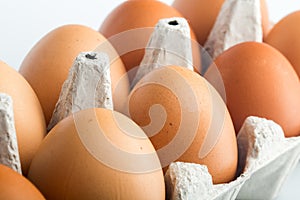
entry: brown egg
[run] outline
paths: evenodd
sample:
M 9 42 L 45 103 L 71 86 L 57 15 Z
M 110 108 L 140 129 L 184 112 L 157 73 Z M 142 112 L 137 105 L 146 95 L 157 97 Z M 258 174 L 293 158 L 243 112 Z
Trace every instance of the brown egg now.
M 251 42 L 246 42 L 235 46 L 222 53 L 215 61 L 216 68 L 213 64 L 204 75 L 221 94 L 224 88 L 220 87 L 224 83 L 225 93 L 223 96 L 226 100 L 227 106 L 232 118 L 237 133 L 247 116 L 254 116 L 263 117 L 274 121 L 282 126 L 286 136 L 296 136 L 300 134 L 300 122 L 298 116 L 300 112 L 300 87 L 299 80 L 296 73 L 286 58 L 278 51 L 274 48 L 266 44 Z
M 26 175 L 33 156 L 37 150 L 46 133 L 45 121 L 41 106 L 39 101 L 36 95 L 33 90 L 25 79 L 16 71 L 5 63 L 0 61 L 0 92 L 5 93 L 11 96 L 13 101 L 14 118 L 20 156 L 22 171 L 24 175 Z
M 5 165 L 0 164 L 0 186 L 1 190 L 0 195 L 0 199 L 5 200 L 18 200 L 22 199 L 39 200 L 43 200 L 45 199 L 41 193 L 34 186 L 31 182 L 30 182 L 24 177 L 8 167 L 4 166 Z
M 163 173 L 159 161 L 158 157 L 150 141 L 142 130 L 131 120 L 127 117 L 117 112 L 101 108 L 82 110 L 60 121 L 49 133 L 46 137 L 35 157 L 31 165 L 28 177 L 40 190 L 48 200 L 55 199 L 89 200 L 100 199 L 134 199 L 165 200 L 165 189 Z
M 20 68 L 20 72 L 30 84 L 36 93 L 41 103 L 47 123 L 48 124 L 51 118 L 54 108 L 59 96 L 61 89 L 63 83 L 67 77 L 69 70 L 73 63 L 77 55 L 81 52 L 92 51 L 98 47 L 98 50 L 106 52 L 110 52 L 111 65 L 112 91 L 113 89 L 114 105 L 116 110 L 122 109 L 123 102 L 128 95 L 128 82 L 125 68 L 122 62 L 110 44 L 103 36 L 93 29 L 79 25 L 65 25 L 52 31 L 45 36 L 33 47 L 24 60 Z
M 296 12 L 292 13 L 287 16 L 281 20 L 276 24 L 275 25 L 267 36 L 265 42 L 276 48 L 278 50 L 288 59 L 294 68 L 300 78 L 300 58 L 299 54 L 300 50 L 300 28 L 299 24 L 300 18 L 300 11 Z
M 143 57 L 145 48 L 157 22 L 162 18 L 183 17 L 177 10 L 170 6 L 159 1 L 153 0 L 132 0 L 130 1 L 126 1 L 114 9 L 107 17 L 104 21 L 99 30 L 106 38 L 108 38 L 121 57 L 129 74 L 129 79 L 132 80 L 141 61 Z M 198 42 L 196 41 L 194 32 L 191 30 L 192 45 L 194 49 L 194 66 L 200 70 L 200 55 L 198 47 Z
M 159 156 L 162 166 L 166 169 L 169 164 L 174 161 L 192 162 L 207 165 L 209 171 L 212 175 L 214 183 L 219 183 L 228 182 L 234 179 L 237 166 L 237 144 L 233 125 L 225 104 L 221 98 L 215 90 L 206 80 L 196 73 L 182 67 L 170 66 L 157 69 L 148 74 L 139 81 L 130 94 L 128 105 L 128 114 L 137 124 L 141 126 L 152 142 Z
M 175 0 L 173 5 L 178 11 L 182 13 L 183 16 L 188 19 L 190 23 L 192 28 L 195 32 L 198 42 L 203 46 L 213 26 L 221 8 L 224 1 L 225 0 Z M 265 0 L 261 0 L 262 22 L 264 37 L 269 30 L 269 22 L 268 11 L 267 6 Z

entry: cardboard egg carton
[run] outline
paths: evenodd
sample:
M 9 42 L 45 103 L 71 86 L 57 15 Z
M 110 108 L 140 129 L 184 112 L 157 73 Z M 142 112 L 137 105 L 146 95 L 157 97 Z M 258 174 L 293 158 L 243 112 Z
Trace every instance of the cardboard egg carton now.
M 13 100 L 11 96 L 5 93 L 0 93 L 0 153 L 1 151 L 0 158 L 0 164 L 7 166 L 19 173 L 22 174 L 21 162 L 20 160 L 19 149 L 17 140 L 17 136 L 15 126 L 13 107 Z
M 165 176 L 167 191 L 167 199 L 174 200 L 222 200 L 245 199 L 273 199 L 277 197 L 284 182 L 289 175 L 294 169 L 299 161 L 300 153 L 300 137 L 285 138 L 282 128 L 273 121 L 251 116 L 246 119 L 243 126 L 237 136 L 239 155 L 239 160 L 237 173 L 238 177 L 229 183 L 225 184 L 213 184 L 211 175 L 209 173 L 207 167 L 198 164 L 177 162 L 171 164 Z M 202 51 L 202 59 L 204 71 L 210 64 L 212 60 L 227 49 L 239 43 L 247 41 L 262 42 L 262 32 L 260 8 L 260 0 L 226 0 L 223 4 L 214 26 Z M 252 28 L 245 29 L 244 23 Z M 213 58 L 203 57 L 206 54 Z M 220 160 L 220 166 L 223 161 Z
M 206 166 L 192 163 L 175 162 L 170 165 L 165 177 L 167 189 L 167 199 L 174 200 L 222 200 L 245 199 L 273 199 L 277 197 L 283 184 L 286 179 L 293 171 L 300 159 L 300 137 L 285 138 L 284 133 L 281 127 L 273 121 L 261 118 L 251 116 L 246 119 L 237 137 L 239 153 L 238 174 L 240 174 L 235 180 L 225 184 L 213 184 L 211 175 L 209 173 Z

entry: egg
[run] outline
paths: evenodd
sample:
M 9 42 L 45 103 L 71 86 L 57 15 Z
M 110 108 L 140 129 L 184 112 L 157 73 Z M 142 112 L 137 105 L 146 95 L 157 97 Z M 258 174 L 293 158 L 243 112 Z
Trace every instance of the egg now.
M 203 46 L 205 43 L 215 22 L 224 1 L 225 0 L 213 0 L 215 1 L 207 0 L 175 0 L 173 3 L 173 7 L 177 9 L 184 17 L 188 19 L 190 23 L 192 28 L 195 32 L 198 42 Z M 269 21 L 267 5 L 265 0 L 260 0 L 261 4 L 262 20 L 262 24 L 264 36 L 265 37 L 267 32 L 269 31 L 270 25 Z
M 42 38 L 31 50 L 27 55 L 22 63 L 19 71 L 30 84 L 36 93 L 41 103 L 46 120 L 47 125 L 50 120 L 61 90 L 62 84 L 66 79 L 69 71 L 77 55 L 81 52 L 97 50 L 109 53 L 111 61 L 110 70 L 111 68 L 112 89 L 114 100 L 114 108 L 117 110 L 122 110 L 123 102 L 128 97 L 128 92 L 129 84 L 124 65 L 111 45 L 103 36 L 96 31 L 88 27 L 80 25 L 66 25 L 55 29 Z
M 265 42 L 270 45 L 274 47 L 282 53 L 290 62 L 294 68 L 300 78 L 300 58 L 299 54 L 300 50 L 300 29 L 299 25 L 300 17 L 300 11 L 297 11 L 290 14 L 282 19 L 277 23 L 276 23 L 267 36 Z
M 42 109 L 39 101 L 36 95 L 31 87 L 27 81 L 16 71 L 5 63 L 0 60 L 0 92 L 7 94 L 12 97 L 13 102 L 13 106 L 15 126 L 17 137 L 18 147 L 20 156 L 22 171 L 24 175 L 26 175 L 33 156 L 37 150 L 46 133 L 45 121 Z
M 174 8 L 162 2 L 154 0 L 131 0 L 124 2 L 117 7 L 106 17 L 99 30 L 112 44 L 114 46 L 121 57 L 129 74 L 129 78 L 131 81 L 136 73 L 137 68 L 141 62 L 144 54 L 144 50 L 153 31 L 155 26 L 161 18 L 182 17 L 182 15 Z M 191 41 L 194 53 L 193 56 L 194 67 L 200 72 L 201 71 L 200 52 L 193 29 L 191 32 Z
M 17 200 L 27 198 L 25 199 L 36 200 L 46 200 L 43 196 L 33 184 L 24 177 L 18 173 L 8 167 L 1 164 L 0 165 L 0 186 L 1 190 L 0 195 L 0 199 L 7 200 Z
M 48 200 L 55 199 L 70 199 L 74 200 L 79 199 L 134 199 L 165 200 L 165 189 L 163 173 L 161 167 L 158 157 L 152 144 L 145 134 L 134 122 L 124 115 L 117 112 L 102 108 L 96 108 L 94 109 L 82 110 L 60 121 L 49 133 L 44 140 L 32 162 L 28 177 L 40 190 Z
M 233 121 L 236 132 L 238 132 L 247 116 L 256 116 L 266 118 L 272 120 L 281 125 L 287 137 L 296 136 L 300 134 L 300 121 L 298 116 L 300 112 L 300 88 L 299 79 L 295 71 L 286 58 L 278 51 L 274 48 L 266 44 L 253 42 L 245 42 L 232 47 L 217 57 L 214 63 L 208 70 L 205 76 L 210 82 L 222 95 L 225 100 Z
M 237 166 L 237 147 L 236 138 L 232 121 L 224 102 L 213 87 L 202 77 L 198 74 L 186 68 L 175 66 L 169 66 L 154 70 L 142 78 L 133 89 L 129 97 L 127 115 L 131 117 L 145 132 L 148 136 L 153 144 L 159 156 L 161 163 L 165 170 L 171 162 L 178 161 L 196 163 L 206 165 L 213 178 L 214 183 L 221 183 L 228 182 L 234 179 Z

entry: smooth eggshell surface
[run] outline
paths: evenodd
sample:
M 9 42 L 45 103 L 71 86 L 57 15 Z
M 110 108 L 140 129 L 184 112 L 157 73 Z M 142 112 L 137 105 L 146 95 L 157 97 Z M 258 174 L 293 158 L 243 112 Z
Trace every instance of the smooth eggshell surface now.
M 224 0 L 175 0 L 173 5 L 177 10 L 181 12 L 184 17 L 190 22 L 192 28 L 195 32 L 197 39 L 201 45 L 204 45 L 208 37 L 222 6 Z M 261 0 L 262 23 L 264 36 L 265 37 L 268 32 L 270 28 L 268 13 L 268 9 L 265 0 Z
M 121 57 L 129 74 L 130 80 L 133 78 L 139 65 L 142 60 L 144 54 L 144 50 L 153 31 L 155 26 L 161 18 L 182 17 L 182 16 L 175 8 L 156 0 L 132 0 L 130 1 L 126 1 L 117 7 L 106 17 L 99 30 L 106 38 L 108 38 Z M 199 69 L 201 67 L 200 60 L 200 54 L 198 48 L 198 44 L 194 33 L 191 29 L 192 46 L 195 52 L 193 60 L 195 68 Z
M 206 165 L 213 178 L 214 183 L 221 183 L 228 182 L 234 179 L 237 165 L 237 144 L 233 125 L 225 104 L 221 98 L 215 90 L 206 80 L 196 73 L 186 68 L 174 66 L 170 66 L 157 69 L 145 76 L 139 81 L 130 94 L 128 105 L 128 115 L 140 126 L 150 138 L 159 156 L 163 167 L 167 168 L 170 163 L 174 161 L 191 162 Z
M 92 51 L 96 49 L 106 53 L 110 52 L 109 55 L 111 63 L 110 70 L 111 70 L 112 88 L 114 105 L 116 110 L 122 110 L 123 102 L 128 97 L 128 80 L 124 66 L 113 48 L 103 36 L 93 29 L 80 25 L 66 25 L 55 29 L 42 38 L 31 50 L 25 58 L 20 68 L 20 72 L 30 84 L 36 93 L 41 103 L 47 123 L 48 124 L 50 120 L 61 90 L 63 83 L 66 79 L 69 71 L 75 59 L 80 52 Z
M 13 106 L 15 126 L 17 137 L 18 147 L 20 156 L 22 171 L 24 175 L 26 175 L 30 164 L 32 159 L 44 137 L 46 135 L 46 131 L 45 120 L 41 106 L 36 94 L 26 80 L 16 71 L 5 63 L 0 61 L 0 92 L 5 93 L 11 96 L 13 101 Z
M 137 199 L 161 200 L 165 199 L 165 189 L 163 173 L 156 153 L 150 141 L 140 128 L 131 120 L 125 116 L 117 112 L 99 108 L 80 111 L 66 118 L 58 123 L 49 133 L 40 147 L 31 165 L 28 177 L 40 190 L 48 200 L 55 199 L 87 199 Z
M 33 184 L 24 177 L 11 169 L 3 165 L 0 165 L 0 186 L 1 190 L 0 195 L 0 199 L 7 200 L 19 200 L 23 199 L 38 200 L 46 200 L 43 196 Z
M 206 73 L 205 76 L 220 93 L 225 90 L 223 95 L 234 124 L 237 133 L 248 116 L 256 116 L 266 118 L 274 121 L 282 126 L 286 136 L 296 136 L 300 134 L 300 122 L 299 118 L 300 108 L 300 86 L 299 79 L 295 71 L 286 58 L 278 51 L 274 48 L 266 44 L 253 42 L 246 42 L 237 45 L 229 49 L 216 58 L 214 65 L 211 66 Z M 224 84 L 224 88 L 220 87 Z
M 300 18 L 300 11 L 299 11 L 292 13 L 287 16 L 281 20 L 272 28 L 265 41 L 265 42 L 274 47 L 282 53 L 290 62 L 296 71 L 298 75 L 299 78 L 300 76 L 300 58 L 299 54 L 300 50 L 300 28 L 299 24 Z

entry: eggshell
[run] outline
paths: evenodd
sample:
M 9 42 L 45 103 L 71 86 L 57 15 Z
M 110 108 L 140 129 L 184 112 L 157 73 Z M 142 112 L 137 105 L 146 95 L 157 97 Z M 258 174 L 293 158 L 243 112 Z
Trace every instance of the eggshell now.
M 274 48 L 266 44 L 251 42 L 246 42 L 237 45 L 229 49 L 216 58 L 215 63 L 208 70 L 205 76 L 220 93 L 224 88 L 219 87 L 224 83 L 225 91 L 223 97 L 226 102 L 234 124 L 237 133 L 245 119 L 249 116 L 256 116 L 272 120 L 282 126 L 286 136 L 296 136 L 300 134 L 300 123 L 299 119 L 300 107 L 300 89 L 299 80 L 295 71 L 286 58 L 278 51 Z M 221 78 L 217 78 L 219 73 Z
M 198 42 L 203 46 L 214 24 L 224 1 L 225 0 L 176 0 L 173 2 L 173 6 L 190 22 L 192 28 L 195 32 Z M 270 27 L 269 24 L 268 9 L 265 0 L 261 0 L 262 22 L 264 38 Z
M 131 1 L 126 1 L 117 7 L 106 17 L 99 30 L 106 38 L 108 38 L 121 57 L 129 74 L 130 81 L 132 80 L 140 63 L 142 60 L 144 53 L 144 49 L 147 45 L 150 36 L 154 30 L 154 28 L 158 21 L 163 18 L 182 17 L 182 16 L 175 8 L 156 0 L 129 0 Z M 194 56 L 193 60 L 195 68 L 200 72 L 201 70 L 200 52 L 193 29 L 191 32 L 192 45 L 194 53 L 193 56 Z
M 265 42 L 274 47 L 282 53 L 290 62 L 294 68 L 300 78 L 300 58 L 299 54 L 300 50 L 300 28 L 299 24 L 300 18 L 300 11 L 296 11 L 296 12 L 290 14 L 282 19 L 276 24 L 275 25 L 267 36 Z
M 132 91 L 129 97 L 128 106 L 128 114 L 137 124 L 141 126 L 152 142 L 159 156 L 163 167 L 167 168 L 170 163 L 175 161 L 190 162 L 207 165 L 210 172 L 212 174 L 214 183 L 228 182 L 234 179 L 237 166 L 237 144 L 233 125 L 225 104 L 221 98 L 215 90 L 206 80 L 196 73 L 186 68 L 174 66 L 170 66 L 157 69 L 144 76 L 137 84 Z
M 0 199 L 7 200 L 18 200 L 22 199 L 39 200 L 43 200 L 45 199 L 35 186 L 24 177 L 10 168 L 3 165 L 0 165 L 0 186 L 1 190 L 0 195 Z
M 129 84 L 125 69 L 123 64 L 114 50 L 105 37 L 92 29 L 81 25 L 66 25 L 53 30 L 45 36 L 33 47 L 24 60 L 20 68 L 20 72 L 30 84 L 36 93 L 41 103 L 45 116 L 47 125 L 51 118 L 54 108 L 59 96 L 63 82 L 66 80 L 68 73 L 77 55 L 81 52 L 92 51 L 96 49 L 99 51 L 110 52 L 111 68 L 112 88 L 115 106 L 115 110 L 121 110 L 123 100 L 125 100 L 128 95 Z
M 13 101 L 13 106 L 15 126 L 17 137 L 18 146 L 20 157 L 21 162 L 22 172 L 26 175 L 33 156 L 37 150 L 46 133 L 46 129 L 44 116 L 42 110 L 40 103 L 36 95 L 33 90 L 25 79 L 16 71 L 5 63 L 0 60 L 0 92 L 5 93 L 11 96 Z
M 157 155 L 150 141 L 140 128 L 131 120 L 125 116 L 117 112 L 101 108 L 82 110 L 62 120 L 49 132 L 36 155 L 31 165 L 28 177 L 40 190 L 48 200 L 55 199 L 121 199 L 145 199 L 154 200 L 165 199 L 165 188 L 163 174 Z

